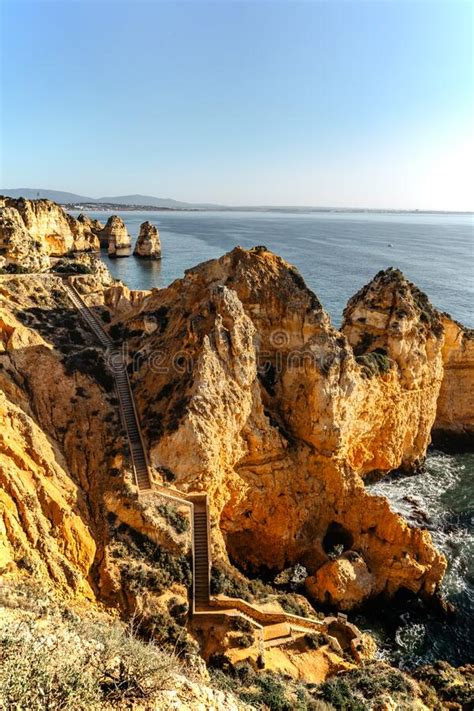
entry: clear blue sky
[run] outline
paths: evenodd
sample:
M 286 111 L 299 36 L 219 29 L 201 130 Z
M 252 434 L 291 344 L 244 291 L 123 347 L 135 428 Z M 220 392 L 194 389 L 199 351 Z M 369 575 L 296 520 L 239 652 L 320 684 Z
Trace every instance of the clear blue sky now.
M 473 2 L 463 1 L 295 2 L 189 2 L 64 0 L 60 2 L 0 0 L 2 19 L 2 155 L 0 185 L 4 187 L 37 187 L 64 190 L 95 196 L 141 193 L 184 200 L 242 204 L 285 204 L 451 209 L 474 209 L 471 135 L 473 112 Z

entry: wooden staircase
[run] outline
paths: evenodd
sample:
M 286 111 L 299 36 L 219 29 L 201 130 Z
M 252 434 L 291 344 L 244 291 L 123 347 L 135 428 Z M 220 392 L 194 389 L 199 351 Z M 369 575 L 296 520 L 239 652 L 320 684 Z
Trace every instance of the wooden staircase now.
M 194 603 L 195 609 L 208 607 L 210 600 L 210 578 L 211 564 L 209 526 L 209 520 L 207 495 L 202 496 L 196 495 L 191 498 L 193 505 L 193 538 L 194 560 Z
M 85 303 L 73 284 L 75 277 L 67 276 L 62 281 L 65 291 L 91 330 L 107 352 L 108 362 L 114 375 L 122 421 L 128 437 L 134 474 L 137 486 L 141 492 L 155 492 L 172 503 L 189 506 L 192 520 L 192 549 L 193 583 L 192 606 L 193 615 L 205 616 L 216 619 L 220 616 L 235 616 L 245 619 L 253 624 L 262 654 L 265 648 L 282 645 L 309 631 L 321 632 L 328 628 L 326 623 L 286 613 L 265 612 L 244 600 L 222 596 L 211 597 L 210 589 L 211 556 L 208 496 L 204 493 L 186 493 L 152 482 L 148 457 L 130 384 L 125 359 L 122 352 L 114 343 L 95 314 Z
M 143 491 L 151 489 L 151 481 L 148 460 L 129 379 L 125 360 L 121 351 L 114 343 L 103 327 L 100 321 L 97 317 L 85 303 L 73 284 L 71 277 L 63 280 L 64 287 L 70 299 L 101 344 L 107 349 L 108 363 L 114 375 L 116 389 L 119 400 L 122 421 L 128 438 L 135 480 L 138 488 Z

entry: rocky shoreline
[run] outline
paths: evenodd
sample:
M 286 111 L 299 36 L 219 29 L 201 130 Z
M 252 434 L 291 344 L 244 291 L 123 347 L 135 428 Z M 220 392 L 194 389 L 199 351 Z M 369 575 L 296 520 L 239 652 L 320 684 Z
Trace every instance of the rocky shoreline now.
M 435 599 L 447 564 L 421 520 L 419 529 L 391 510 L 386 499 L 369 494 L 364 481 L 400 469 L 417 472 L 433 435 L 469 443 L 474 435 L 474 334 L 434 308 L 425 296 L 396 269 L 382 271 L 347 303 L 341 330 L 334 329 L 320 302 L 293 267 L 261 246 L 248 250 L 238 247 L 219 259 L 196 266 L 165 289 L 137 292 L 114 280 L 93 253 L 102 246 L 117 257 L 131 251 L 131 240 L 120 218 L 110 218 L 106 226 L 85 216 L 74 220 L 52 202 L 1 199 L 0 244 L 5 253 L 0 288 L 0 417 L 2 421 L 0 484 L 0 572 L 11 584 L 31 578 L 92 609 L 105 605 L 128 619 L 138 614 L 143 633 L 163 643 L 177 643 L 189 656 L 198 652 L 232 679 L 245 662 L 258 675 L 259 652 L 245 631 L 217 625 L 196 627 L 189 613 L 189 525 L 183 512 L 153 498 L 144 503 L 138 498 L 110 374 L 110 354 L 99 347 L 67 299 L 60 274 L 77 273 L 76 288 L 128 359 L 128 369 L 156 484 L 184 492 L 205 491 L 210 499 L 214 593 L 247 599 L 267 610 L 293 609 L 314 616 L 325 606 L 348 613 L 373 600 L 407 591 L 426 600 Z M 375 653 L 371 643 L 356 662 L 327 639 L 309 640 L 302 635 L 297 645 L 268 652 L 267 671 L 317 684 L 365 663 Z M 158 230 L 144 222 L 135 250 L 143 258 L 160 258 Z M 246 578 L 274 580 L 296 565 L 305 571 L 298 594 Z M 413 681 L 402 692 L 417 699 L 410 708 L 433 708 Z M 389 688 L 393 703 L 410 703 Z

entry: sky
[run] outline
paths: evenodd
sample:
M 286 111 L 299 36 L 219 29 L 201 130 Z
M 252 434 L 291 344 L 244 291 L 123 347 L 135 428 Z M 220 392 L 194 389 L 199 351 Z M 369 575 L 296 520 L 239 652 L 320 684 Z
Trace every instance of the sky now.
M 243 205 L 298 205 L 407 209 L 474 210 L 473 79 L 473 2 L 416 0 L 345 1 L 230 1 L 76 0 L 0 0 L 2 61 L 0 186 L 64 190 L 94 197 L 139 193 L 188 201 Z

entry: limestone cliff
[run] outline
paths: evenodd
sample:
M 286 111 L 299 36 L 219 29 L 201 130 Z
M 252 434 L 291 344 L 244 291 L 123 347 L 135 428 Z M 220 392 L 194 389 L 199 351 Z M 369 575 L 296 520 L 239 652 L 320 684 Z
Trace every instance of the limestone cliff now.
M 0 197 L 0 248 L 5 250 L 7 263 L 17 264 L 28 270 L 40 271 L 49 267 L 49 256 L 61 256 L 74 252 L 90 252 L 99 250 L 99 240 L 97 234 L 97 225 L 94 221 L 84 218 L 77 220 L 68 214 L 57 204 L 48 200 L 31 200 Z
M 100 238 L 101 246 L 107 247 L 109 256 L 116 257 L 125 257 L 130 255 L 131 249 L 131 238 L 123 221 L 118 215 L 113 215 L 108 220 L 104 228 L 101 233 Z
M 315 573 L 339 552 L 353 551 L 360 564 L 347 561 L 356 584 L 347 590 L 348 607 L 382 591 L 391 594 L 401 587 L 432 595 L 443 576 L 446 562 L 433 546 L 428 532 L 412 528 L 389 508 L 387 501 L 367 494 L 361 476 L 374 471 L 388 471 L 401 466 L 416 469 L 425 455 L 442 378 L 443 325 L 425 297 L 396 270 L 382 273 L 348 303 L 342 332 L 333 328 L 320 303 L 293 267 L 261 247 L 248 251 L 238 248 L 220 259 L 200 265 L 166 289 L 151 292 L 122 324 L 134 360 L 136 393 L 154 465 L 184 490 L 207 490 L 211 498 L 216 552 L 237 562 L 242 568 L 279 570 L 298 561 Z M 309 577 L 308 588 L 319 601 L 331 601 L 324 586 Z
M 135 247 L 133 252 L 135 256 L 151 259 L 161 259 L 161 244 L 158 230 L 155 225 L 147 221 L 141 224 L 139 233 Z
M 443 357 L 444 373 L 437 406 L 437 410 L 433 433 L 435 441 L 452 448 L 454 443 L 460 447 L 474 448 L 474 331 L 465 328 L 444 313 L 442 319 L 445 337 L 442 353 Z
M 349 400 L 352 420 L 348 431 L 349 451 L 348 464 L 361 474 L 375 470 L 387 471 L 399 467 L 413 469 L 424 458 L 436 414 L 437 400 L 443 376 L 443 326 L 440 316 L 422 292 L 404 278 L 399 270 L 389 269 L 380 273 L 350 300 L 344 312 L 342 330 L 353 350 L 356 362 L 367 381 L 357 387 Z
M 81 277 L 76 287 L 118 341 L 126 341 L 135 393 L 156 474 L 184 491 L 206 490 L 212 505 L 212 536 L 217 556 L 235 561 L 242 569 L 278 571 L 299 561 L 308 568 L 307 589 L 314 598 L 347 609 L 380 592 L 393 594 L 400 586 L 428 596 L 436 590 L 445 569 L 445 559 L 434 549 L 429 533 L 409 526 L 382 498 L 368 495 L 362 477 L 402 467 L 417 470 L 425 454 L 441 388 L 446 390 L 441 402 L 454 402 L 453 378 L 443 376 L 443 362 L 468 362 L 469 343 L 457 336 L 443 340 L 448 327 L 421 292 L 394 269 L 382 272 L 348 302 L 341 332 L 333 328 L 322 306 L 294 268 L 262 247 L 248 251 L 238 248 L 219 259 L 198 266 L 166 289 L 135 293 L 105 277 L 100 271 Z M 149 538 L 152 513 L 120 488 L 130 477 L 124 441 L 104 357 L 65 298 L 60 279 L 53 276 L 40 280 L 5 279 L 0 285 L 0 310 L 4 367 L 1 371 L 7 437 L 24 453 L 3 464 L 11 473 L 4 487 L 4 542 L 2 554 L 6 567 L 18 565 L 27 535 L 38 565 L 50 566 L 54 578 L 104 596 L 121 596 L 128 606 L 134 595 L 123 595 L 120 568 L 114 561 L 110 533 L 98 511 L 102 505 L 121 523 Z M 37 495 L 42 484 L 29 486 L 36 496 L 34 525 L 21 515 L 22 467 L 15 469 L 22 456 L 28 463 L 29 481 L 52 479 L 57 494 L 55 507 L 76 545 L 76 551 L 35 532 L 57 520 Z M 42 466 L 27 461 L 27 442 L 36 436 Z M 464 411 L 458 403 L 451 422 L 463 421 Z M 159 534 L 170 550 L 177 550 L 175 541 Z M 48 474 L 52 456 L 60 469 Z M 70 566 L 75 575 L 60 573 Z
M 60 277 L 52 275 L 41 278 L 3 277 L 0 283 L 0 539 L 0 574 L 13 573 L 22 567 L 52 581 L 61 588 L 93 597 L 117 594 L 113 571 L 117 567 L 107 551 L 115 545 L 114 536 L 104 520 L 104 509 L 142 533 L 149 528 L 148 517 L 155 515 L 156 536 L 163 527 L 159 518 L 127 493 L 131 476 L 128 449 L 117 406 L 112 377 L 108 369 L 107 358 L 66 296 Z M 92 275 L 83 277 L 83 289 L 103 296 L 98 311 L 105 316 L 109 314 L 105 301 L 115 302 L 114 292 L 121 287 Z M 169 547 L 176 549 L 176 543 L 165 527 L 161 537 Z M 119 507 L 112 494 L 117 497 L 122 490 Z

